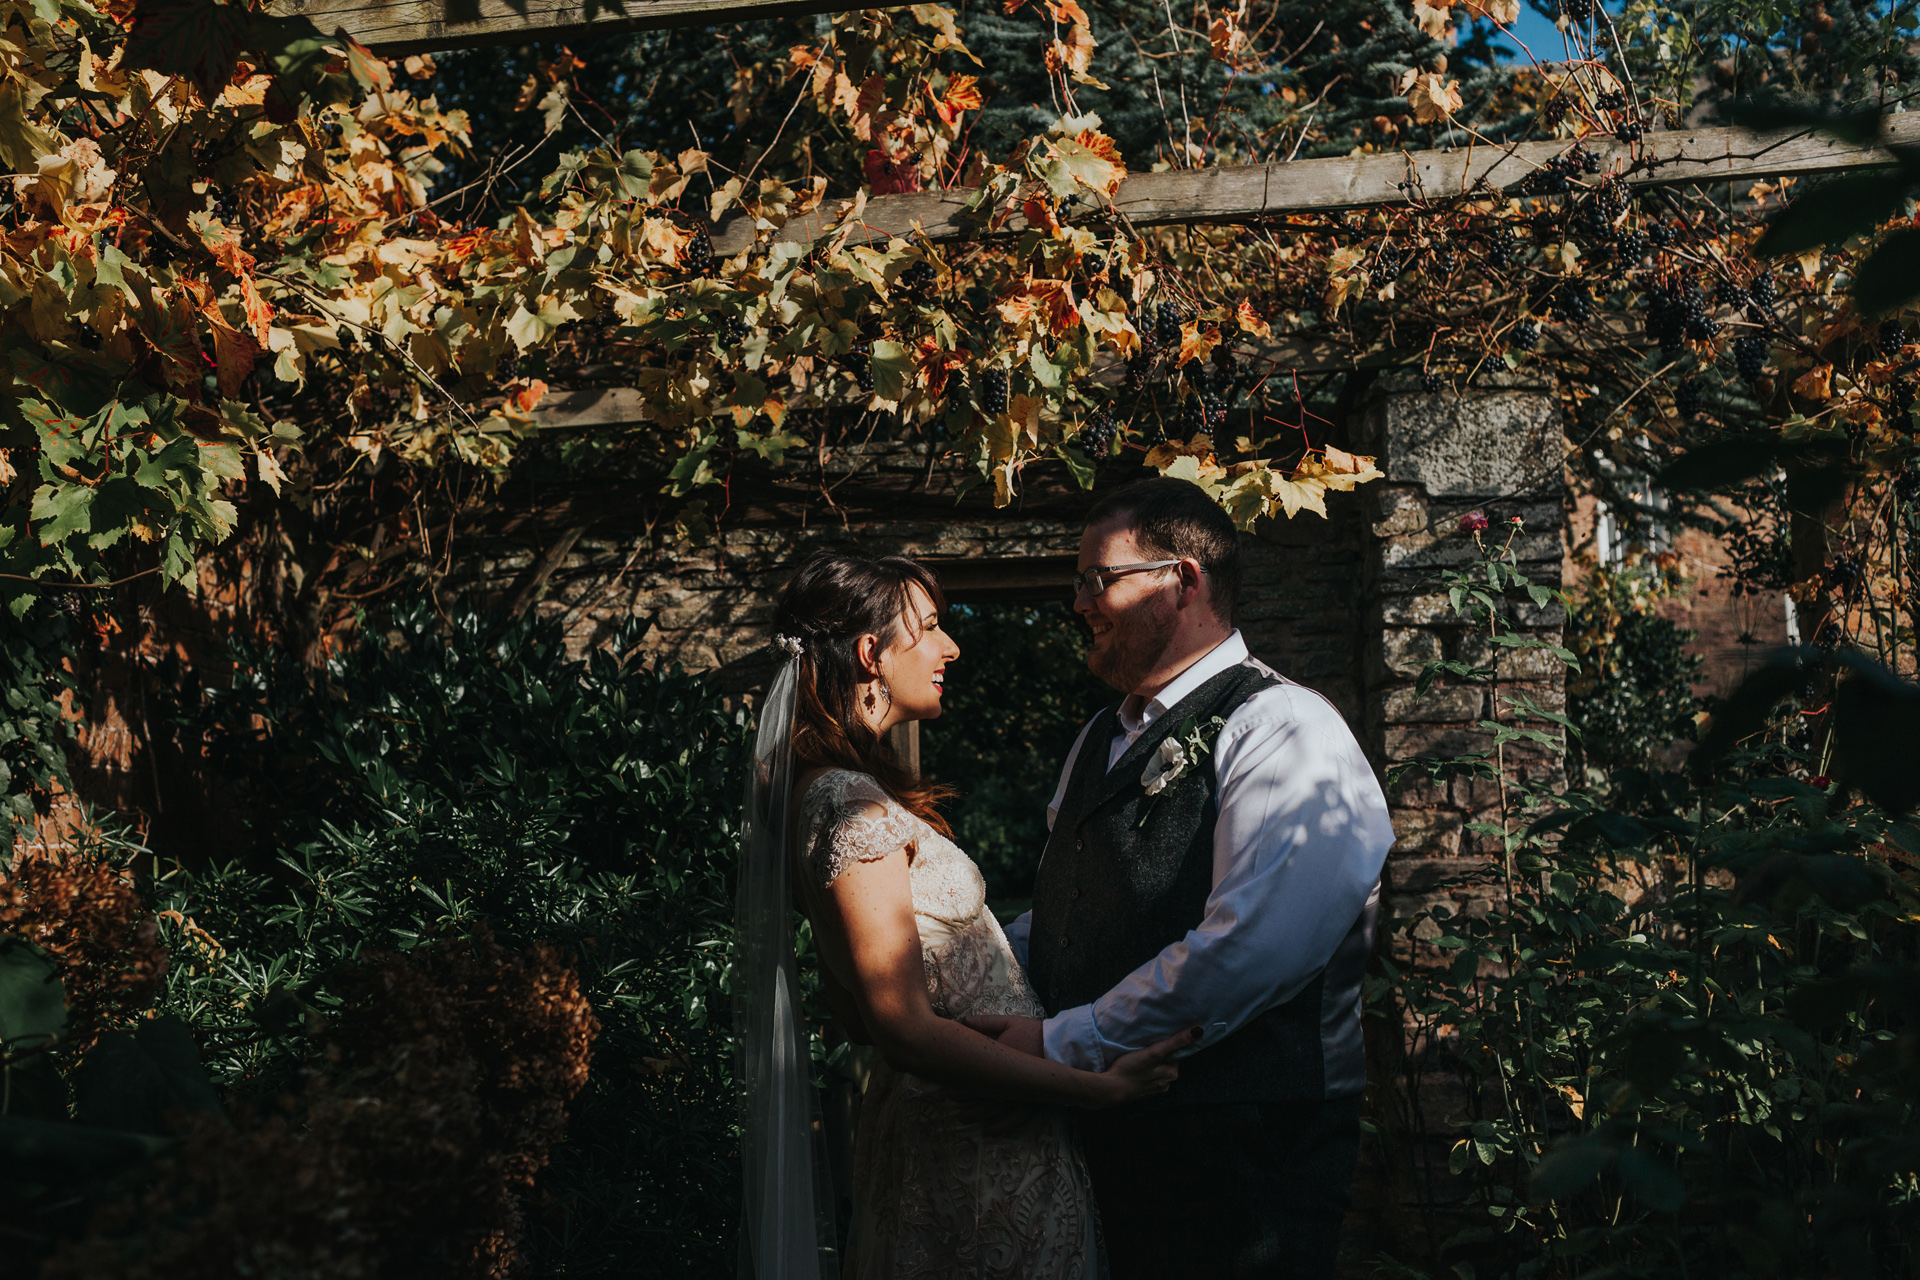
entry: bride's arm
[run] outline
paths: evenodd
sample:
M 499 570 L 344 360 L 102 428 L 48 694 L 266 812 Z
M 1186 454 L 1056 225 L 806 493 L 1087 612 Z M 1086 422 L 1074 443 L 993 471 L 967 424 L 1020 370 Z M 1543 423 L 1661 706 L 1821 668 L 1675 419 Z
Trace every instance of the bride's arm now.
M 817 931 L 820 946 L 839 950 L 865 1030 L 888 1063 L 900 1071 L 983 1094 L 1078 1107 L 1103 1107 L 1165 1091 L 1178 1074 L 1172 1055 L 1192 1042 L 1193 1032 L 1186 1032 L 1122 1058 L 1103 1073 L 1081 1071 L 1017 1051 L 934 1013 L 928 996 L 917 927 L 914 919 L 906 853 L 903 847 L 871 861 L 850 861 L 821 894 L 827 928 Z

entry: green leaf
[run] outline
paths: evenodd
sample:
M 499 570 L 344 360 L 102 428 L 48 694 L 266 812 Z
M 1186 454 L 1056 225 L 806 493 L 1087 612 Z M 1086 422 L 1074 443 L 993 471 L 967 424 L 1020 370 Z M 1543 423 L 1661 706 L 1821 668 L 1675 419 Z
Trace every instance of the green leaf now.
M 1096 477 L 1096 464 L 1077 445 L 1063 444 L 1056 448 L 1057 455 L 1065 462 L 1076 483 L 1084 490 L 1092 490 Z
M 1685 1185 L 1677 1172 L 1639 1148 L 1627 1148 L 1619 1152 L 1617 1167 L 1620 1176 L 1630 1191 L 1648 1207 L 1659 1212 L 1676 1212 L 1686 1200 Z
M 1920 296 L 1920 229 L 1907 227 L 1888 235 L 1868 258 L 1855 269 L 1851 293 L 1862 311 L 1875 314 L 1897 309 Z
M 45 952 L 20 938 L 0 939 L 0 1043 L 12 1054 L 58 1037 L 66 1023 L 65 993 L 56 964 Z
M 870 362 L 875 394 L 882 399 L 897 402 L 905 398 L 912 369 L 910 360 L 904 348 L 897 342 L 882 339 L 872 342 Z
M 95 491 L 81 484 L 48 484 L 36 491 L 30 510 L 32 520 L 44 523 L 37 533 L 42 546 L 55 547 L 68 537 L 89 527 L 89 514 Z
M 1562 1142 L 1546 1154 L 1533 1168 L 1530 1179 L 1530 1193 L 1535 1200 L 1564 1199 L 1576 1194 L 1595 1182 L 1615 1159 L 1616 1149 L 1609 1139 L 1600 1135 L 1589 1135 Z

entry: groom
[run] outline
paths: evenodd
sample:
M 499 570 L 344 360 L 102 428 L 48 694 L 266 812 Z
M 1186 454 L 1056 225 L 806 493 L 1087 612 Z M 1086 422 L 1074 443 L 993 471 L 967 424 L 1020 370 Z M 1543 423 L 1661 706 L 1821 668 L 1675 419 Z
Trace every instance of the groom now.
M 1120 1055 L 1197 1024 L 1204 1032 L 1172 1091 L 1159 1099 L 1083 1116 L 1079 1126 L 1115 1280 L 1177 1277 L 1331 1277 L 1355 1162 L 1365 1073 L 1360 990 L 1377 914 L 1379 875 L 1393 835 L 1382 790 L 1345 721 L 1325 699 L 1256 661 L 1229 620 L 1241 575 L 1238 537 L 1228 517 L 1194 484 L 1153 478 L 1112 494 L 1093 509 L 1081 543 L 1075 607 L 1092 629 L 1091 670 L 1127 696 L 1088 722 L 1067 758 L 1049 813 L 1051 828 L 1030 911 L 1007 930 L 1050 1016 L 969 1020 L 1009 1045 L 1077 1067 L 1100 1071 Z

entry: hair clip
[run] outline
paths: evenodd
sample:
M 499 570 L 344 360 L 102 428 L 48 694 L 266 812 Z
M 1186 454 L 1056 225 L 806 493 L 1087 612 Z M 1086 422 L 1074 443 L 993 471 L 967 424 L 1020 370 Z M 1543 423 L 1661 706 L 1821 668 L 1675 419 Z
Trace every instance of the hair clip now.
M 774 637 L 774 642 L 791 656 L 796 657 L 800 656 L 803 651 L 802 642 L 797 638 L 789 635 L 779 634 Z

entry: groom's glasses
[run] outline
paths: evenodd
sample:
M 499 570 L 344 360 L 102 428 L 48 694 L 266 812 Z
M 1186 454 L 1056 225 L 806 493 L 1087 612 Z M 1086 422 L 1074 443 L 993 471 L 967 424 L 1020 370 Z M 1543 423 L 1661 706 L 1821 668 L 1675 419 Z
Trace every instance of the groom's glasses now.
M 1121 565 L 1092 567 L 1076 575 L 1073 581 L 1077 592 L 1085 590 L 1094 597 L 1102 595 L 1114 579 L 1133 573 L 1161 570 L 1182 563 L 1180 558 L 1147 562 L 1140 562 Z M 1206 572 L 1203 567 L 1200 572 Z

